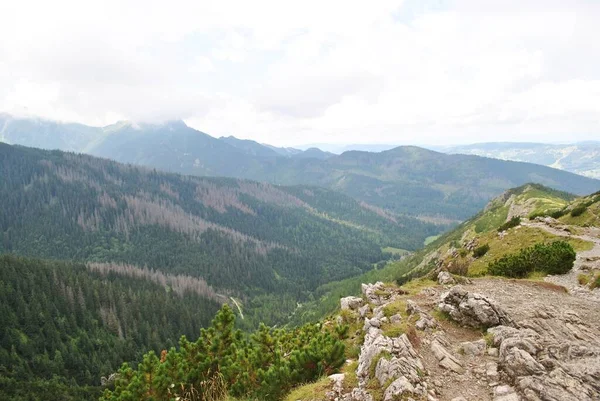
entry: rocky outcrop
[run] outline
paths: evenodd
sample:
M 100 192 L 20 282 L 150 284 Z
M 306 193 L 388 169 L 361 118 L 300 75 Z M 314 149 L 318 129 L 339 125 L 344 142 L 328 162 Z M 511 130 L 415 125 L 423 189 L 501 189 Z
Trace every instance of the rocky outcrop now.
M 363 306 L 364 302 L 362 298 L 351 296 L 347 297 L 345 297 L 340 299 L 340 304 L 341 310 L 356 310 Z
M 442 285 L 450 285 L 457 284 L 455 280 L 449 272 L 445 271 L 440 271 L 437 277 L 438 283 Z
M 575 401 L 588 401 L 600 399 L 600 347 L 598 340 L 590 342 L 588 337 L 593 333 L 586 332 L 585 325 L 572 321 L 572 316 L 565 320 L 560 319 L 552 321 L 538 318 L 520 323 L 519 328 L 500 326 L 489 329 L 495 346 L 499 347 L 499 368 L 514 380 L 516 387 L 528 400 Z
M 471 356 L 480 356 L 485 354 L 486 348 L 486 343 L 484 339 L 481 339 L 476 341 L 470 342 L 465 342 L 461 343 L 459 349 L 464 355 Z
M 491 327 L 499 325 L 512 325 L 513 323 L 509 317 L 494 301 L 478 293 L 470 293 L 461 286 L 455 286 L 448 292 L 442 295 L 438 308 L 442 311 L 448 313 L 452 319 L 464 325 L 477 328 L 480 327 Z
M 464 371 L 463 367 L 461 362 L 448 351 L 446 347 L 449 346 L 448 342 L 441 336 L 435 336 L 431 344 L 431 350 L 439 362 L 439 365 L 444 368 L 452 371 L 456 373 L 463 373 Z
M 470 285 L 453 287 L 445 293 L 441 286 L 430 287 L 410 297 L 401 295 L 397 289 L 390 289 L 379 283 L 363 285 L 364 299 L 362 304 L 355 299 L 345 302 L 355 318 L 363 322 L 363 333 L 356 332 L 355 337 L 364 338 L 355 370 L 357 386 L 351 390 L 343 385 L 343 375 L 332 375 L 332 389 L 328 394 L 328 401 L 420 400 L 437 401 L 481 400 L 490 401 L 600 401 L 600 319 L 597 315 L 598 304 L 575 297 L 548 286 L 526 281 L 477 279 Z M 432 317 L 435 305 L 451 318 L 438 321 Z M 488 328 L 488 338 L 482 338 L 481 327 Z M 397 309 L 405 303 L 405 312 Z

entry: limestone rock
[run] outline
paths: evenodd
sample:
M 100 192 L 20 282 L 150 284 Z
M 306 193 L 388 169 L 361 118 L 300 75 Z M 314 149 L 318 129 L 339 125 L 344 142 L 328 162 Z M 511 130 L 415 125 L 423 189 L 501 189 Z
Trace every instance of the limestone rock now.
M 505 312 L 492 300 L 480 294 L 474 293 L 470 293 L 460 286 L 455 286 L 442 295 L 440 304 L 437 306 L 440 310 L 449 314 L 451 318 L 464 325 L 474 327 L 491 327 L 501 325 L 507 325 L 509 326 L 514 324 Z
M 393 401 L 398 399 L 402 396 L 407 394 L 411 394 L 415 392 L 415 388 L 406 378 L 402 376 L 391 383 L 385 391 L 384 396 L 384 401 Z
M 390 316 L 389 321 L 390 319 L 390 323 L 394 324 L 399 323 L 401 322 L 402 318 L 400 314 L 397 314 Z
M 460 349 L 465 355 L 472 356 L 479 356 L 484 355 L 486 348 L 486 344 L 485 340 L 481 339 L 473 342 L 464 342 L 460 344 Z
M 364 305 L 358 309 L 359 316 L 362 318 L 366 317 L 368 313 L 369 313 L 371 309 L 369 305 L 367 304 L 365 305 Z
M 360 388 L 354 388 L 351 393 L 351 401 L 373 401 L 373 397 L 365 390 Z
M 442 343 L 442 339 L 436 338 L 431 342 L 431 350 L 435 356 L 439 363 L 439 365 L 446 369 L 450 370 L 456 373 L 462 373 L 464 370 L 460 361 L 451 354 L 445 347 Z
M 333 383 L 332 391 L 338 396 L 342 395 L 343 390 L 343 386 L 345 378 L 345 374 L 341 373 L 339 374 L 334 374 L 329 376 L 329 378 Z
M 347 297 L 345 297 L 340 299 L 341 310 L 356 310 L 362 306 L 364 304 L 364 300 L 362 298 L 351 296 Z
M 383 282 L 378 282 L 374 284 L 361 284 L 361 289 L 362 293 L 365 297 L 369 303 L 379 306 L 391 301 L 395 298 L 396 294 L 405 294 L 406 292 L 401 289 L 394 289 L 386 288 Z
M 452 275 L 449 272 L 445 271 L 440 271 L 437 277 L 438 283 L 441 285 L 447 285 L 456 284 L 456 282 Z

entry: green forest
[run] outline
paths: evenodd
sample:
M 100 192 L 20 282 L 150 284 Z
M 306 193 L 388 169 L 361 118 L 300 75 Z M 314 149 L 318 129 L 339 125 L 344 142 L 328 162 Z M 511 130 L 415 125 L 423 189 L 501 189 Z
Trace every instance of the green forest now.
M 0 257 L 0 388 L 0 400 L 72 400 L 97 399 L 100 395 L 101 378 L 116 372 L 123 361 L 138 362 L 149 349 L 157 352 L 177 344 L 181 334 L 195 339 L 202 327 L 206 327 L 219 309 L 221 304 L 191 292 L 178 293 L 148 280 L 132 278 L 114 274 L 104 275 L 92 271 L 81 263 L 53 262 L 6 255 Z

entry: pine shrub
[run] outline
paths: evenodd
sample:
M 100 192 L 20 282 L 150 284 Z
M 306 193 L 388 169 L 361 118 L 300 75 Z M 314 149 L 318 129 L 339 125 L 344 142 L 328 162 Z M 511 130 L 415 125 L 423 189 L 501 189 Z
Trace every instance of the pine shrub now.
M 576 207 L 571 210 L 570 214 L 572 217 L 576 217 L 582 215 L 587 209 L 587 205 L 583 204 Z
M 484 244 L 474 249 L 473 254 L 473 255 L 475 258 L 479 258 L 485 255 L 490 249 L 490 248 L 489 244 Z
M 526 276 L 535 271 L 539 271 L 548 274 L 563 274 L 572 269 L 574 262 L 576 258 L 576 254 L 571 245 L 564 241 L 556 241 L 549 244 L 537 244 L 532 247 L 526 248 L 517 253 L 507 255 L 492 262 L 488 266 L 488 272 L 493 275 L 503 276 L 515 278 L 521 278 Z
M 517 226 L 520 225 L 521 221 L 521 217 L 519 216 L 514 216 L 508 221 L 503 224 L 498 228 L 498 232 L 501 232 Z

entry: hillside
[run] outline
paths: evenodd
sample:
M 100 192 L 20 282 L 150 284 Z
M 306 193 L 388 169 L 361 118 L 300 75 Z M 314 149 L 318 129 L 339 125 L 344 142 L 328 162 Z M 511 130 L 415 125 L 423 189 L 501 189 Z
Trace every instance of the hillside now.
M 370 270 L 374 264 L 392 256 L 381 251 L 386 247 L 414 250 L 420 247 L 426 237 L 437 234 L 442 227 L 405 217 L 396 216 L 329 190 L 305 187 L 281 187 L 235 179 L 187 177 L 129 166 L 89 156 L 19 147 L 0 144 L 0 197 L 4 200 L 0 215 L 0 251 L 38 257 L 70 260 L 125 263 L 176 274 L 184 274 L 202 278 L 220 293 L 238 298 L 247 309 L 248 324 L 261 321 L 272 324 L 285 319 L 296 307 L 296 302 L 305 300 L 317 286 Z
M 478 215 L 408 259 L 365 274 L 356 289 L 335 298 L 337 307 L 314 328 L 338 337 L 343 355 L 335 354 L 346 363 L 331 364 L 331 353 L 322 356 L 323 373 L 277 397 L 259 397 L 289 401 L 390 401 L 397 400 L 460 401 L 468 400 L 495 401 L 542 400 L 595 401 L 600 393 L 600 345 L 598 309 L 600 299 L 600 228 L 591 224 L 597 217 L 600 193 L 580 198 L 534 184 L 530 184 L 508 191 L 492 202 Z M 160 395 L 162 383 L 177 381 L 176 370 L 161 369 L 161 363 L 150 355 L 147 366 L 130 372 L 125 366 L 120 373 L 128 378 L 102 399 L 113 401 L 126 400 L 129 395 L 153 391 Z M 531 272 L 517 278 L 500 276 L 491 268 L 497 261 L 524 252 L 534 259 L 535 265 Z M 185 349 L 169 351 L 179 368 L 188 369 L 195 363 L 186 357 Z M 224 370 L 224 383 L 238 383 L 233 363 L 222 362 L 218 368 Z M 288 370 L 275 368 L 280 362 L 276 359 L 265 362 L 272 381 L 280 379 Z M 289 343 L 281 340 L 280 332 L 274 330 L 272 339 L 266 333 L 254 338 L 285 348 Z M 246 399 L 235 385 L 228 394 Z M 567 220 L 581 216 L 582 220 L 567 225 Z M 196 375 L 181 388 L 193 386 Z M 224 384 L 221 400 L 229 399 Z M 197 341 L 202 344 L 212 338 L 207 335 Z M 144 372 L 149 372 L 153 380 L 143 379 Z M 547 273 L 558 266 L 562 273 Z M 582 274 L 591 279 L 588 283 L 581 281 Z M 217 330 L 220 336 L 227 336 L 227 330 Z M 490 247 L 485 251 L 480 250 L 484 242 Z M 386 280 L 372 284 L 370 279 Z
M 549 243 L 559 240 L 566 240 L 579 253 L 575 266 L 588 265 L 587 252 L 596 249 L 594 245 L 600 235 L 600 203 L 599 194 L 582 197 L 578 197 L 535 184 L 527 184 L 520 187 L 509 190 L 493 200 L 479 213 L 433 241 L 409 257 L 397 262 L 391 262 L 379 269 L 367 272 L 358 276 L 320 286 L 315 293 L 316 301 L 305 304 L 297 310 L 294 316 L 297 321 L 314 320 L 335 310 L 340 297 L 359 292 L 361 284 L 376 281 L 405 283 L 415 277 L 421 277 L 429 274 L 433 277 L 442 269 L 456 274 L 478 277 L 488 274 L 487 267 L 490 262 L 505 255 L 512 254 L 537 243 Z M 499 228 L 518 215 L 521 219 L 518 225 L 498 232 Z M 574 288 L 579 286 L 577 279 L 580 272 L 574 268 L 570 285 Z M 475 249 L 486 245 L 490 247 L 483 255 L 475 257 Z M 580 209 L 585 208 L 581 214 L 571 215 L 573 209 Z M 558 221 L 548 216 L 557 214 L 561 215 Z M 540 273 L 534 273 L 534 278 L 540 279 Z M 591 273 L 586 281 L 595 277 Z
M 186 126 L 181 120 L 157 125 L 122 123 L 102 128 L 86 128 L 82 131 L 73 130 L 74 125 L 37 120 L 6 119 L 1 134 L 5 142 L 35 146 L 35 137 L 40 136 L 40 146 L 80 151 L 97 156 L 110 158 L 120 162 L 136 164 L 173 172 L 201 176 L 224 176 L 249 179 L 281 185 L 314 185 L 329 188 L 397 214 L 408 214 L 428 221 L 445 222 L 459 222 L 477 213 L 487 202 L 507 189 L 532 182 L 581 195 L 600 190 L 600 181 L 539 165 L 464 155 L 450 155 L 410 146 L 403 146 L 377 153 L 352 150 L 336 156 L 313 148 L 300 153 L 229 137 L 218 139 Z M 97 130 L 94 139 L 78 149 L 73 149 L 74 140 L 89 130 Z M 56 142 L 52 145 L 48 138 L 55 138 Z
M 543 400 L 594 401 L 600 393 L 600 336 L 600 321 L 596 312 L 600 304 L 600 193 L 578 198 L 537 185 L 529 184 L 509 191 L 493 201 L 479 214 L 408 259 L 364 275 L 341 283 L 330 283 L 329 288 L 334 290 L 318 302 L 334 299 L 339 303 L 322 325 L 347 325 L 350 334 L 346 340 L 347 363 L 338 373 L 298 388 L 288 395 L 286 401 L 323 401 L 327 400 L 376 401 L 407 399 L 437 401 L 482 400 L 486 401 Z M 534 262 L 532 271 L 523 275 L 503 277 L 494 269 L 500 260 L 530 263 L 514 256 L 524 255 Z M 560 265 L 561 273 L 547 273 Z M 344 287 L 349 291 L 344 294 L 336 291 Z
M 571 144 L 516 143 L 505 142 L 507 143 L 484 143 L 449 147 L 442 150 L 446 153 L 478 155 L 500 159 L 534 163 L 559 169 L 594 178 L 600 178 L 600 142 L 586 142 Z
M 50 262 L 4 255 L 0 259 L 0 400 L 95 400 L 101 395 L 101 377 L 107 377 L 117 370 L 123 361 L 138 362 L 150 348 L 156 352 L 177 344 L 181 334 L 195 339 L 202 327 L 206 327 L 220 306 L 220 302 L 208 299 L 202 285 L 191 277 L 155 275 L 131 268 L 111 270 L 87 267 L 79 263 Z

